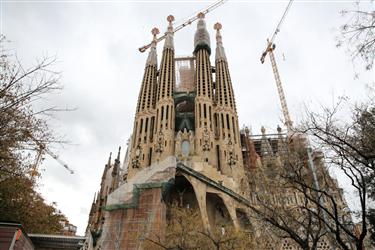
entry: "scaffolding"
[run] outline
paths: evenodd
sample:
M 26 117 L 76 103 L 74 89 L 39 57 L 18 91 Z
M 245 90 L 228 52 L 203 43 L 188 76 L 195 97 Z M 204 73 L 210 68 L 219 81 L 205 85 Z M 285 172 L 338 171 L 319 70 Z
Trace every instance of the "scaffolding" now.
M 175 58 L 176 77 L 176 81 L 175 92 L 191 92 L 195 91 L 195 57 L 191 56 L 184 56 L 186 57 L 181 57 Z

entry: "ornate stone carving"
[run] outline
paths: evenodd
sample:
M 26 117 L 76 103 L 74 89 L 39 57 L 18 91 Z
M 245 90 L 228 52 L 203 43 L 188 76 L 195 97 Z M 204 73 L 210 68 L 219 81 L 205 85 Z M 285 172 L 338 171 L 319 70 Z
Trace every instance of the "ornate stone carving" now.
M 175 145 L 175 155 L 177 159 L 182 160 L 187 160 L 188 157 L 194 154 L 195 150 L 194 145 L 194 135 L 192 131 L 187 132 L 186 128 L 182 131 L 184 132 L 180 131 L 176 134 Z
M 139 143 L 136 147 L 135 151 L 135 155 L 132 161 L 132 167 L 135 168 L 139 168 L 140 166 L 140 161 L 142 153 L 142 150 L 140 145 Z
M 178 131 L 177 136 L 176 134 L 175 145 L 175 156 L 178 158 L 181 154 L 181 149 L 182 135 L 181 131 Z
M 231 167 L 237 163 L 237 161 L 234 150 L 233 144 L 230 138 L 229 137 L 228 146 L 228 165 Z
M 162 131 L 159 131 L 156 142 L 155 147 L 155 152 L 161 154 L 163 152 L 164 148 L 164 135 Z
M 195 152 L 195 144 L 194 135 L 192 131 L 189 131 L 189 135 L 190 149 L 190 155 L 193 155 Z
M 210 151 L 210 137 L 209 132 L 206 125 L 205 127 L 204 125 L 203 135 L 203 139 L 202 150 L 205 152 Z

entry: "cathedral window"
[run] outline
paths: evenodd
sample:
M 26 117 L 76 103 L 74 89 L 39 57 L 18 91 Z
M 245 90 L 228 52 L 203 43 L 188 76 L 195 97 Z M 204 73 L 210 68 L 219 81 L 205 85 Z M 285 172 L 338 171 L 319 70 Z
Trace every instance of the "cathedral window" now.
M 211 123 L 212 121 L 212 117 L 211 106 L 209 106 L 209 119 Z
M 160 123 L 160 128 L 163 128 L 164 112 L 164 106 L 161 107 Z
M 168 128 L 169 114 L 169 104 L 166 108 L 166 128 Z
M 199 102 L 199 111 L 198 109 L 199 113 L 199 125 L 201 128 L 201 120 L 202 116 L 201 111 L 201 105 Z
M 214 115 L 214 119 L 215 133 L 218 133 L 218 115 L 216 112 Z
M 140 123 L 140 127 L 138 135 L 139 135 L 139 138 L 141 136 L 143 127 L 143 119 L 141 119 Z
M 226 115 L 227 129 L 230 130 L 229 116 L 227 113 Z
M 235 143 L 237 143 L 236 136 L 236 131 L 235 126 L 234 117 L 232 117 L 232 125 L 233 135 Z
M 137 123 L 136 121 L 135 126 L 134 132 L 132 136 L 133 136 L 133 147 L 134 149 L 136 145 L 135 140 L 137 136 L 137 131 L 138 121 Z
M 149 150 L 148 159 L 148 165 L 150 166 L 151 165 L 152 157 L 152 149 L 150 146 Z
M 145 125 L 145 131 L 144 129 L 145 134 L 147 134 L 148 126 L 149 118 L 146 118 Z
M 155 132 L 156 134 L 157 131 L 159 119 L 159 109 L 157 109 L 156 119 Z
M 153 139 L 153 133 L 154 127 L 155 117 L 153 116 L 151 117 L 150 128 L 150 141 L 154 140 Z

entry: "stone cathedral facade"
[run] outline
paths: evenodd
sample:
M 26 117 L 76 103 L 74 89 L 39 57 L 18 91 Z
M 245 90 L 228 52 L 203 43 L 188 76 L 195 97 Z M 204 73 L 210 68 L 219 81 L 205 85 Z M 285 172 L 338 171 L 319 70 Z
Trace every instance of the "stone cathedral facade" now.
M 129 139 L 125 157 L 121 164 L 120 149 L 114 162 L 110 157 L 104 169 L 100 189 L 94 199 L 89 217 L 88 230 L 87 249 L 144 249 L 142 238 L 164 233 L 166 222 L 166 211 L 173 200 L 178 200 L 185 206 L 199 211 L 206 231 L 211 231 L 214 227 L 230 224 L 239 229 L 257 225 L 251 221 L 249 204 L 257 204 L 256 193 L 267 190 L 268 185 L 277 182 L 275 172 L 282 168 L 287 137 L 279 127 L 276 134 L 267 134 L 263 128 L 260 135 L 252 135 L 248 129 L 240 130 L 236 106 L 236 102 L 227 59 L 222 40 L 220 23 L 215 24 L 216 36 L 214 47 L 201 12 L 194 38 L 193 56 L 176 58 L 173 37 L 173 16 L 168 17 L 168 25 L 160 63 L 158 64 L 156 46 L 157 28 L 152 29 L 153 40 L 146 62 L 135 115 L 132 137 Z M 297 195 L 284 190 L 271 190 L 268 194 L 272 196 L 276 203 L 286 201 L 292 206 L 302 201 Z M 278 239 L 273 242 L 267 242 L 268 249 L 293 249 L 289 240 Z M 321 163 L 322 155 L 316 152 L 313 155 L 313 160 L 321 171 L 325 170 Z M 342 192 L 332 178 L 332 190 L 338 197 L 342 197 Z M 322 241 L 319 249 L 329 249 L 329 240 Z M 340 206 L 346 207 L 344 199 Z

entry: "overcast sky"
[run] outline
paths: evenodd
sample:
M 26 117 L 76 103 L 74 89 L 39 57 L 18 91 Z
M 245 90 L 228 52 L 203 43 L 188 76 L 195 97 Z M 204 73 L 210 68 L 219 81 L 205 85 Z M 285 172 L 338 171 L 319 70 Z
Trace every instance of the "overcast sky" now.
M 78 226 L 79 233 L 83 234 L 87 224 L 88 214 L 94 194 L 98 190 L 104 165 L 111 151 L 116 152 L 119 145 L 124 147 L 131 133 L 137 98 L 142 78 L 147 53 L 139 53 L 138 48 L 151 40 L 151 29 L 156 26 L 164 33 L 167 25 L 166 17 L 170 14 L 174 15 L 178 23 L 213 2 L 200 0 L 184 1 L 32 1 L 3 1 L 1 3 L 1 31 L 11 42 L 8 46 L 14 50 L 24 65 L 31 65 L 44 55 L 57 56 L 58 60 L 56 67 L 62 74 L 63 92 L 48 99 L 48 104 L 77 109 L 77 111 L 59 114 L 52 124 L 56 131 L 70 140 L 73 144 L 54 149 L 70 167 L 76 170 L 76 174 L 71 175 L 56 162 L 47 157 L 42 167 L 45 171 L 40 182 L 40 190 L 48 202 L 57 202 L 58 206 L 74 225 Z M 361 71 L 361 66 L 356 69 L 361 72 L 359 80 L 355 80 L 353 65 L 343 49 L 335 48 L 336 29 L 347 20 L 339 15 L 340 9 L 353 9 L 353 1 L 300 1 L 296 0 L 276 40 L 276 56 L 292 119 L 297 123 L 305 105 L 317 110 L 320 104 L 331 105 L 334 99 L 341 95 L 348 95 L 354 103 L 366 97 L 366 84 L 373 82 L 375 73 Z M 222 34 L 236 98 L 240 124 L 251 126 L 254 133 L 259 133 L 261 124 L 270 132 L 275 131 L 282 115 L 272 70 L 269 60 L 263 65 L 258 61 L 266 45 L 266 38 L 270 36 L 281 16 L 288 1 L 230 1 L 207 15 L 206 20 L 211 39 L 212 51 L 215 47 L 215 33 L 212 26 L 218 21 L 222 23 Z M 175 34 L 175 55 L 192 55 L 196 22 Z M 158 58 L 160 62 L 162 45 L 158 45 Z M 366 8 L 375 10 L 368 2 Z

